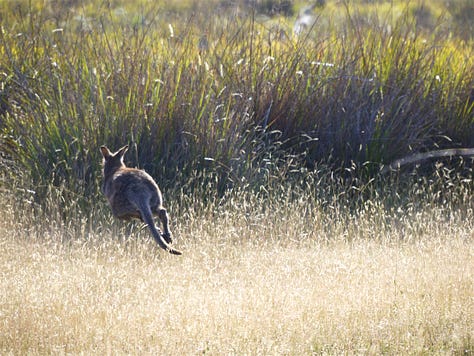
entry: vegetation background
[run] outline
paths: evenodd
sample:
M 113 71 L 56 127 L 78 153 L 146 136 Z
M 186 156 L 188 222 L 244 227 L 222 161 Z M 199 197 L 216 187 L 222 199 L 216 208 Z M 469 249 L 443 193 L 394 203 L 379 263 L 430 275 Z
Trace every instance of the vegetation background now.
M 473 219 L 473 158 L 455 157 L 411 165 L 398 172 L 382 174 L 381 167 L 406 155 L 443 148 L 474 147 L 474 6 L 470 0 L 437 1 L 316 1 L 307 15 L 307 27 L 299 32 L 309 2 L 282 1 L 20 1 L 0 0 L 0 163 L 1 243 L 0 350 L 6 353 L 235 353 L 239 354 L 366 353 L 469 353 L 473 351 Z M 130 143 L 127 164 L 145 169 L 160 182 L 172 220 L 177 244 L 187 252 L 181 260 L 156 252 L 137 222 L 126 225 L 115 222 L 100 192 L 102 143 L 114 149 Z

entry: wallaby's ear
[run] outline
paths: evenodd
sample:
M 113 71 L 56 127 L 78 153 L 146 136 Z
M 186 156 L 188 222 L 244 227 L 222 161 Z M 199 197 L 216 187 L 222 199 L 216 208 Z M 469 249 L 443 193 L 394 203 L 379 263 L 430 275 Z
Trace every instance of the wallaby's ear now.
M 116 155 L 118 155 L 122 157 L 124 156 L 124 155 L 127 151 L 129 146 L 127 145 L 119 149 L 116 153 Z
M 105 159 L 109 158 L 111 156 L 111 152 L 109 150 L 106 146 L 101 146 L 100 149 L 102 154 Z

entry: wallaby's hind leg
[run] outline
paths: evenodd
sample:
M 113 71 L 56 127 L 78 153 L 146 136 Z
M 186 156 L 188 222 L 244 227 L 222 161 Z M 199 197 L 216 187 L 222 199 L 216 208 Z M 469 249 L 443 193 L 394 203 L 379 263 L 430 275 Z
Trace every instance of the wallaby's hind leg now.
M 163 225 L 163 230 L 164 230 L 162 234 L 163 237 L 167 243 L 172 243 L 171 233 L 169 227 L 169 218 L 166 209 L 161 207 L 162 208 L 159 208 L 155 211 L 161 221 Z

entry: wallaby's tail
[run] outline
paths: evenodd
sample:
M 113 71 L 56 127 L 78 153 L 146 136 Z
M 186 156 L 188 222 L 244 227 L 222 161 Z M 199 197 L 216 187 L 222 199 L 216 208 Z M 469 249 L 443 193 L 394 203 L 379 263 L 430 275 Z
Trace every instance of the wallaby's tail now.
M 151 232 L 153 237 L 160 247 L 165 250 L 172 254 L 177 255 L 182 255 L 182 252 L 171 247 L 167 243 L 163 238 L 160 233 L 155 226 L 151 210 L 148 204 L 142 201 L 136 202 L 137 206 L 141 213 L 142 218 L 147 225 Z

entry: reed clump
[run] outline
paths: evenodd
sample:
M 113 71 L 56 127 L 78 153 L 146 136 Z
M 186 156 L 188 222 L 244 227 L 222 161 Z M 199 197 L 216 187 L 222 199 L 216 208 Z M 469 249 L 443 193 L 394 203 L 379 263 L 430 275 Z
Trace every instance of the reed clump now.
M 297 37 L 292 33 L 291 18 L 279 17 L 264 18 L 248 8 L 238 16 L 224 6 L 194 8 L 191 3 L 183 3 L 180 10 L 164 6 L 135 8 L 97 4 L 93 12 L 91 6 L 28 5 L 18 1 L 17 6 L 2 7 L 1 60 L 1 153 L 18 169 L 26 174 L 37 204 L 54 195 L 61 197 L 56 204 L 67 210 L 69 201 L 75 201 L 83 209 L 90 209 L 89 202 L 99 196 L 100 159 L 96 148 L 103 144 L 117 147 L 124 142 L 130 143 L 130 164 L 145 169 L 158 179 L 165 189 L 211 185 L 220 194 L 234 187 L 250 187 L 254 189 L 299 174 L 298 179 L 324 162 L 341 176 L 354 165 L 365 168 L 356 174 L 373 177 L 380 166 L 408 154 L 437 148 L 474 146 L 472 88 L 474 81 L 472 46 L 460 39 L 447 36 L 441 21 L 428 31 L 419 27 L 411 9 L 401 3 L 391 9 L 375 10 L 343 3 L 337 10 L 345 17 L 333 23 L 327 21 L 335 6 L 315 9 L 318 21 L 308 33 Z M 197 44 L 204 36 L 207 44 L 204 49 Z

